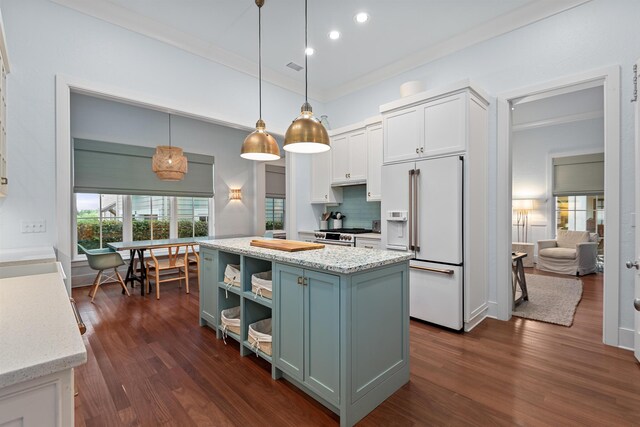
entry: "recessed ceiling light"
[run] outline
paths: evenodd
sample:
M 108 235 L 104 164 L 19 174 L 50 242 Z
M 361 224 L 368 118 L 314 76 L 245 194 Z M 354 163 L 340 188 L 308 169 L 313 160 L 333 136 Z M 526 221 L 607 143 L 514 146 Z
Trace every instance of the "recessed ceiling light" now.
M 360 23 L 364 23 L 369 20 L 369 16 L 368 14 L 364 12 L 359 12 L 361 13 L 356 14 L 354 18 L 355 22 Z
M 333 40 L 336 40 L 340 38 L 340 32 L 336 30 L 333 30 L 329 32 L 329 38 Z
M 305 50 L 305 54 L 309 56 L 313 55 L 315 51 L 312 47 L 307 47 Z

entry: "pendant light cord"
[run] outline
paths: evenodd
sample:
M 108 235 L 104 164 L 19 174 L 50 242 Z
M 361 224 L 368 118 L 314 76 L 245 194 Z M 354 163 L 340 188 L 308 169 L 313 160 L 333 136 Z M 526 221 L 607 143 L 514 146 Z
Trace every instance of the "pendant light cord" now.
M 259 43 L 259 117 L 261 121 L 262 119 L 262 105 L 261 101 L 262 89 L 262 82 L 261 59 L 261 6 L 259 6 L 259 37 L 258 35 Z
M 169 113 L 169 144 L 170 149 L 172 145 L 171 142 L 171 114 Z
M 307 52 L 308 44 L 308 37 L 307 39 L 308 28 L 307 15 L 308 17 L 307 8 L 307 0 L 305 0 L 305 53 L 304 51 L 305 57 L 305 104 L 309 103 L 308 102 L 308 56 Z

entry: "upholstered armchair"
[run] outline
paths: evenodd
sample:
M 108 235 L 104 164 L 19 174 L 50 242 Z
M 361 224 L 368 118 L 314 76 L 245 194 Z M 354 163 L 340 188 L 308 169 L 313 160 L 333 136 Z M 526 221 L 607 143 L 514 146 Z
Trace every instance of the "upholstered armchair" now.
M 538 241 L 538 251 L 537 268 L 541 270 L 562 274 L 575 275 L 583 275 L 594 273 L 597 268 L 597 258 L 598 236 L 596 233 L 591 233 L 584 231 L 557 230 L 557 238 L 554 240 L 542 240 Z

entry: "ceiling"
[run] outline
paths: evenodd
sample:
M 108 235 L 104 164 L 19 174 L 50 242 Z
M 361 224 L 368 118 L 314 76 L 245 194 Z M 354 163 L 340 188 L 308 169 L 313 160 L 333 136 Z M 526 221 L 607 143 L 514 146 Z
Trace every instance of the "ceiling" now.
M 336 98 L 457 50 L 509 31 L 583 3 L 588 0 L 309 0 L 309 45 L 315 49 L 315 54 L 309 58 L 309 83 L 314 97 L 324 101 Z M 253 0 L 53 0 L 58 3 L 146 35 L 159 39 L 252 75 L 257 75 L 257 8 Z M 297 72 L 285 66 L 291 61 L 304 66 L 304 2 L 300 0 L 266 0 L 262 12 L 263 34 L 263 72 L 265 80 L 299 92 L 303 90 L 304 70 Z M 353 17 L 359 11 L 370 13 L 370 20 L 364 24 L 355 24 Z M 335 41 L 328 38 L 329 31 L 334 29 L 341 31 L 341 38 Z

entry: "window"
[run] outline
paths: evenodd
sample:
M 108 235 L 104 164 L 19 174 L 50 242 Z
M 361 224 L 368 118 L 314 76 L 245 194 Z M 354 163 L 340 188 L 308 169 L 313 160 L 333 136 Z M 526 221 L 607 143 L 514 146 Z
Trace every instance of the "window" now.
M 209 235 L 210 198 L 95 194 L 75 193 L 76 209 L 76 228 L 77 242 L 88 249 L 106 248 L 108 243 L 129 240 L 165 239 L 179 237 L 197 237 Z
M 605 220 L 604 213 L 604 194 L 590 195 L 560 196 L 555 198 L 556 202 L 556 225 L 558 229 L 582 231 L 588 231 L 594 233 L 598 233 L 601 238 L 604 234 L 604 224 Z
M 77 242 L 88 249 L 105 248 L 109 242 L 122 241 L 123 231 L 123 196 L 113 195 L 83 194 L 76 194 L 77 222 Z
M 209 206 L 208 199 L 203 198 L 183 197 L 178 197 L 176 201 L 177 205 L 178 237 L 199 237 L 208 235 L 209 213 Z
M 266 230 L 284 230 L 285 214 L 285 198 L 277 198 L 267 197 L 265 200 L 265 218 L 266 222 L 265 226 Z

